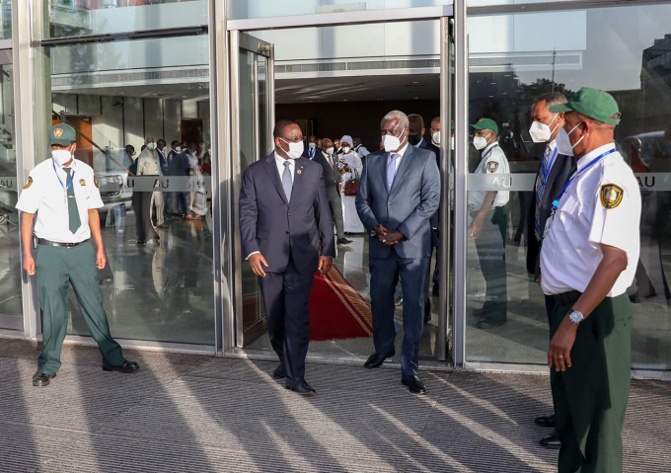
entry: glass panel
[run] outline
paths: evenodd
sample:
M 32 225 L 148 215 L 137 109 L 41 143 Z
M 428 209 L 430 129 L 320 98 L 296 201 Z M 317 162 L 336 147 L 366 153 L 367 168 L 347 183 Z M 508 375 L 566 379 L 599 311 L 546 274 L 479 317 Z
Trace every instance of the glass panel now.
M 1 17 L 0 26 L 0 39 L 12 39 L 11 7 L 11 0 L 0 0 L 0 13 Z
M 494 118 L 500 129 L 499 142 L 509 161 L 511 174 L 488 178 L 471 173 L 468 181 L 470 201 L 479 192 L 508 192 L 510 199 L 501 211 L 503 239 L 500 234 L 492 251 L 478 254 L 474 240 L 469 236 L 467 280 L 467 360 L 545 364 L 548 341 L 548 326 L 543 294 L 527 271 L 528 241 L 533 230 L 531 200 L 535 176 L 544 147 L 532 143 L 528 130 L 531 123 L 530 110 L 534 97 L 546 92 L 562 92 L 569 96 L 584 85 L 609 91 L 618 101 L 623 117 L 614 137 L 640 179 L 643 192 L 643 218 L 641 228 L 641 257 L 634 286 L 627 292 L 634 302 L 633 363 L 638 366 L 669 369 L 671 354 L 671 299 L 666 276 L 671 264 L 669 213 L 671 188 L 666 182 L 671 176 L 671 128 L 671 29 L 667 20 L 671 12 L 671 5 L 634 6 L 528 14 L 471 17 L 469 21 L 470 53 L 470 112 L 471 124 L 482 117 Z M 500 294 L 505 294 L 507 322 L 502 326 L 486 329 L 477 329 L 477 310 L 491 303 Z M 472 173 L 480 161 L 481 154 L 472 147 L 468 158 Z M 494 267 L 492 279 L 487 284 L 482 273 L 482 265 Z M 547 35 L 547 31 L 557 31 L 557 25 L 564 25 L 560 33 Z
M 9 329 L 23 329 L 21 285 L 22 272 L 20 254 L 19 216 L 15 206 L 17 201 L 16 156 L 14 146 L 14 135 L 13 66 L 9 64 L 0 65 L 0 328 Z
M 207 0 L 53 0 L 48 4 L 49 30 L 45 33 L 49 38 L 110 34 L 171 28 L 184 28 L 207 25 L 209 4 Z
M 309 0 L 293 2 L 269 2 L 262 0 L 231 0 L 229 10 L 231 19 L 245 19 L 318 14 L 376 10 L 410 8 L 453 4 L 453 0 L 364 0 L 360 1 L 344 0 Z
M 67 121 L 79 132 L 76 157 L 95 168 L 105 206 L 100 211 L 109 266 L 99 273 L 113 336 L 120 338 L 212 345 L 214 338 L 214 298 L 212 254 L 211 184 L 209 174 L 214 158 L 207 144 L 210 140 L 208 38 L 204 35 L 186 37 L 60 46 L 50 48 L 52 74 L 50 82 L 54 119 Z M 70 333 L 88 335 L 88 331 L 77 313 L 78 305 L 73 303 L 73 319 Z M 165 148 L 154 156 L 143 145 L 151 139 Z

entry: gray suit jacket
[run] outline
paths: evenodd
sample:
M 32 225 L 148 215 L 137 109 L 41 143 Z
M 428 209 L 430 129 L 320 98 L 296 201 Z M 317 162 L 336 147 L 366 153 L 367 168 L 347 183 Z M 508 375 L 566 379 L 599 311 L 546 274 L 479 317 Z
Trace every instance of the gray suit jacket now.
M 404 240 L 393 247 L 401 258 L 429 257 L 431 249 L 431 228 L 429 220 L 438 208 L 440 197 L 440 178 L 435 156 L 427 150 L 415 148 L 409 145 L 403 156 L 391 189 L 387 190 L 387 167 L 388 153 L 375 153 L 368 155 L 356 198 L 357 213 L 366 229 L 370 232 L 379 224 L 390 230 L 398 230 L 405 236 Z M 375 238 L 370 238 L 369 257 L 376 258 L 385 258 L 390 255 L 391 247 L 382 244 Z
M 314 272 L 318 267 L 319 256 L 335 256 L 334 229 L 329 205 L 326 197 L 322 167 L 306 158 L 300 158 L 295 161 L 295 172 L 291 201 L 287 201 L 276 165 L 273 152 L 266 158 L 252 164 L 245 170 L 240 195 L 240 227 L 243 255 L 246 256 L 259 250 L 269 264 L 266 272 L 283 272 L 291 260 L 299 272 Z

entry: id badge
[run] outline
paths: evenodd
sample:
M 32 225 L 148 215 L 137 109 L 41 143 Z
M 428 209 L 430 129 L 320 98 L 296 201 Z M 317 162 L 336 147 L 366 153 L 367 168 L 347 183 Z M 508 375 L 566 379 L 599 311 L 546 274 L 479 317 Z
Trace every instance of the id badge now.
M 553 220 L 555 215 L 554 209 L 546 221 L 542 236 L 542 239 L 545 239 L 548 234 L 549 234 Z

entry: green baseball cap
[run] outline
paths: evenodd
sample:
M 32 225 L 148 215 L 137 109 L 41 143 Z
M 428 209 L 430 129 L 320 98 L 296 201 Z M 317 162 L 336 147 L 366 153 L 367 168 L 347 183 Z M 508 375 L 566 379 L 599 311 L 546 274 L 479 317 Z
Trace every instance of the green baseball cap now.
M 52 127 L 49 133 L 49 145 L 56 145 L 67 146 L 76 140 L 76 133 L 75 129 L 71 126 L 64 123 L 60 123 L 53 126 Z
M 494 120 L 487 118 L 481 118 L 474 124 L 469 125 L 476 130 L 482 130 L 486 129 L 494 131 L 494 133 L 498 135 L 499 131 L 498 126 Z
M 563 112 L 576 112 L 603 123 L 611 125 L 619 125 L 621 116 L 616 100 L 606 91 L 585 87 L 576 92 L 567 103 L 551 105 L 549 109 L 552 113 Z

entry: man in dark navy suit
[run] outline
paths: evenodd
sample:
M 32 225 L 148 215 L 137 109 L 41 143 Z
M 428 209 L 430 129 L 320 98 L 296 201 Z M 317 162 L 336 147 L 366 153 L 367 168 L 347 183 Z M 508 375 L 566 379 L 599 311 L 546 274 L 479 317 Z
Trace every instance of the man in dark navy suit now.
M 553 202 L 560 195 L 565 184 L 576 168 L 576 161 L 564 129 L 565 120 L 563 112 L 553 113 L 548 110 L 551 105 L 567 103 L 566 97 L 560 93 L 547 93 L 537 98 L 531 109 L 533 123 L 529 131 L 533 141 L 546 144 L 537 175 L 533 194 L 531 211 L 529 212 L 528 231 L 527 269 L 530 274 L 540 275 L 539 257 L 545 227 L 552 210 Z M 554 429 L 549 435 L 541 439 L 539 444 L 547 448 L 557 449 L 562 446 Z M 547 427 L 555 427 L 555 415 L 540 416 L 535 419 L 537 425 Z M 548 321 L 552 312 L 553 297 L 545 296 Z
M 438 208 L 440 196 L 440 179 L 435 157 L 430 151 L 416 148 L 408 144 L 409 126 L 408 117 L 401 111 L 391 111 L 383 118 L 381 124 L 382 139 L 386 153 L 371 153 L 367 158 L 356 199 L 357 213 L 370 236 L 369 263 L 371 277 L 370 288 L 373 322 L 373 333 L 375 352 L 369 357 L 364 366 L 368 368 L 376 368 L 382 365 L 385 359 L 395 355 L 394 291 L 400 276 L 403 292 L 403 320 L 404 336 L 401 361 L 402 369 L 402 383 L 413 393 L 426 393 L 426 389 L 417 376 L 419 348 L 423 327 L 425 295 L 431 246 L 431 228 L 429 220 Z
M 312 394 L 316 391 L 305 381 L 305 363 L 309 342 L 309 299 L 315 271 L 325 274 L 330 270 L 335 253 L 333 224 L 325 189 L 322 166 L 303 157 L 303 137 L 300 127 L 292 120 L 280 120 L 273 130 L 275 149 L 273 153 L 249 166 L 244 173 L 240 198 L 240 229 L 243 252 L 252 270 L 258 277 L 265 306 L 271 344 L 281 361 L 272 376 L 276 379 L 285 379 L 285 387 L 300 394 Z

